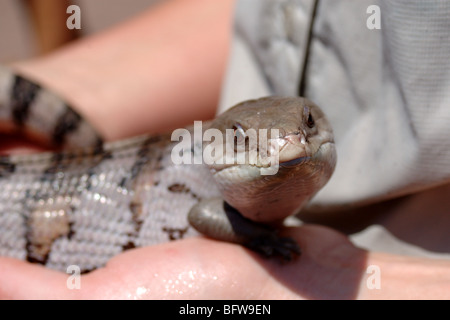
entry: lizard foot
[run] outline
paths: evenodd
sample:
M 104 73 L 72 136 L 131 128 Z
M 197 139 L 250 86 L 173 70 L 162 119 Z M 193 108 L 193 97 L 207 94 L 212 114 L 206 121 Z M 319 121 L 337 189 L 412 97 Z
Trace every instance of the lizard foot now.
M 260 237 L 253 239 L 249 242 L 244 245 L 254 251 L 258 252 L 267 257 L 277 256 L 281 256 L 282 259 L 286 261 L 291 261 L 297 256 L 301 255 L 301 251 L 296 241 L 291 238 L 285 237 L 280 237 L 273 232 L 273 233 L 264 237 Z

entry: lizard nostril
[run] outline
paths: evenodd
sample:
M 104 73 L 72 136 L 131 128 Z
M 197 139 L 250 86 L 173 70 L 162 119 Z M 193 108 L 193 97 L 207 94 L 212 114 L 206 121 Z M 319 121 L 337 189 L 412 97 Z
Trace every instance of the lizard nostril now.
M 290 134 L 286 136 L 285 135 L 285 139 L 292 144 L 300 144 L 298 143 L 305 144 L 306 142 L 305 135 L 300 133 L 301 132 L 295 132 Z

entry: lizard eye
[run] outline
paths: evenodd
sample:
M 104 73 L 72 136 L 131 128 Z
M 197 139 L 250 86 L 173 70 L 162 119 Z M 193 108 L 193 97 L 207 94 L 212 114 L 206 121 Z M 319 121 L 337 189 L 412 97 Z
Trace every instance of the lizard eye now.
M 244 131 L 242 127 L 239 123 L 237 123 L 233 126 L 234 134 L 234 145 L 236 149 L 238 147 L 236 146 L 242 145 L 244 144 L 246 140 L 246 136 Z
M 313 128 L 315 126 L 315 122 L 310 112 L 308 115 L 308 117 L 306 123 L 309 128 Z

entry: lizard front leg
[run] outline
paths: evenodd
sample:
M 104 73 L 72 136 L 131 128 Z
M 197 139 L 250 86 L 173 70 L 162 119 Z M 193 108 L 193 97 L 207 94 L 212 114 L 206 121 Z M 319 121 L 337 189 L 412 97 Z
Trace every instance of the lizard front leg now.
M 188 219 L 191 225 L 199 232 L 207 236 L 218 240 L 241 244 L 266 256 L 280 255 L 285 260 L 290 260 L 295 256 L 300 254 L 300 249 L 296 242 L 289 238 L 283 238 L 278 235 L 276 230 L 265 224 L 255 222 L 242 216 L 236 209 L 232 207 L 220 198 L 204 199 L 193 206 L 188 215 Z

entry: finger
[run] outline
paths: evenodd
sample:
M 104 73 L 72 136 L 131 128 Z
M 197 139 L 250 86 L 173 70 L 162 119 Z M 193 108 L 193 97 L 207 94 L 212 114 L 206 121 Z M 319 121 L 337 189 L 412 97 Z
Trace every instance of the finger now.
M 353 298 L 357 293 L 365 265 L 365 252 L 352 246 L 345 236 L 326 228 L 314 226 L 305 226 L 287 230 L 285 235 L 293 237 L 302 246 L 302 256 L 286 264 L 274 259 L 266 259 L 240 246 L 202 238 L 196 238 L 128 251 L 112 259 L 105 267 L 80 277 L 80 286 L 75 289 L 67 284 L 70 275 L 49 270 L 45 268 L 6 258 L 0 260 L 0 268 L 1 297 L 19 299 L 35 298 L 44 299 L 50 298 L 119 299 L 285 299 L 308 298 Z
M 0 257 L 0 299 L 70 299 L 74 297 L 74 292 L 67 289 L 67 279 L 69 275 L 63 273 L 48 269 L 40 265 L 29 263 L 12 258 Z
M 327 228 L 315 226 L 288 229 L 285 235 L 293 237 L 300 244 L 303 253 L 299 258 L 287 263 L 277 260 L 264 258 L 240 246 L 202 238 L 193 239 L 129 251 L 115 258 L 103 269 L 98 270 L 89 275 L 98 298 L 108 291 L 112 298 L 223 299 L 279 299 L 302 298 L 354 298 L 357 294 L 366 265 L 366 251 L 355 248 L 345 236 Z M 104 279 L 116 279 L 108 282 Z

